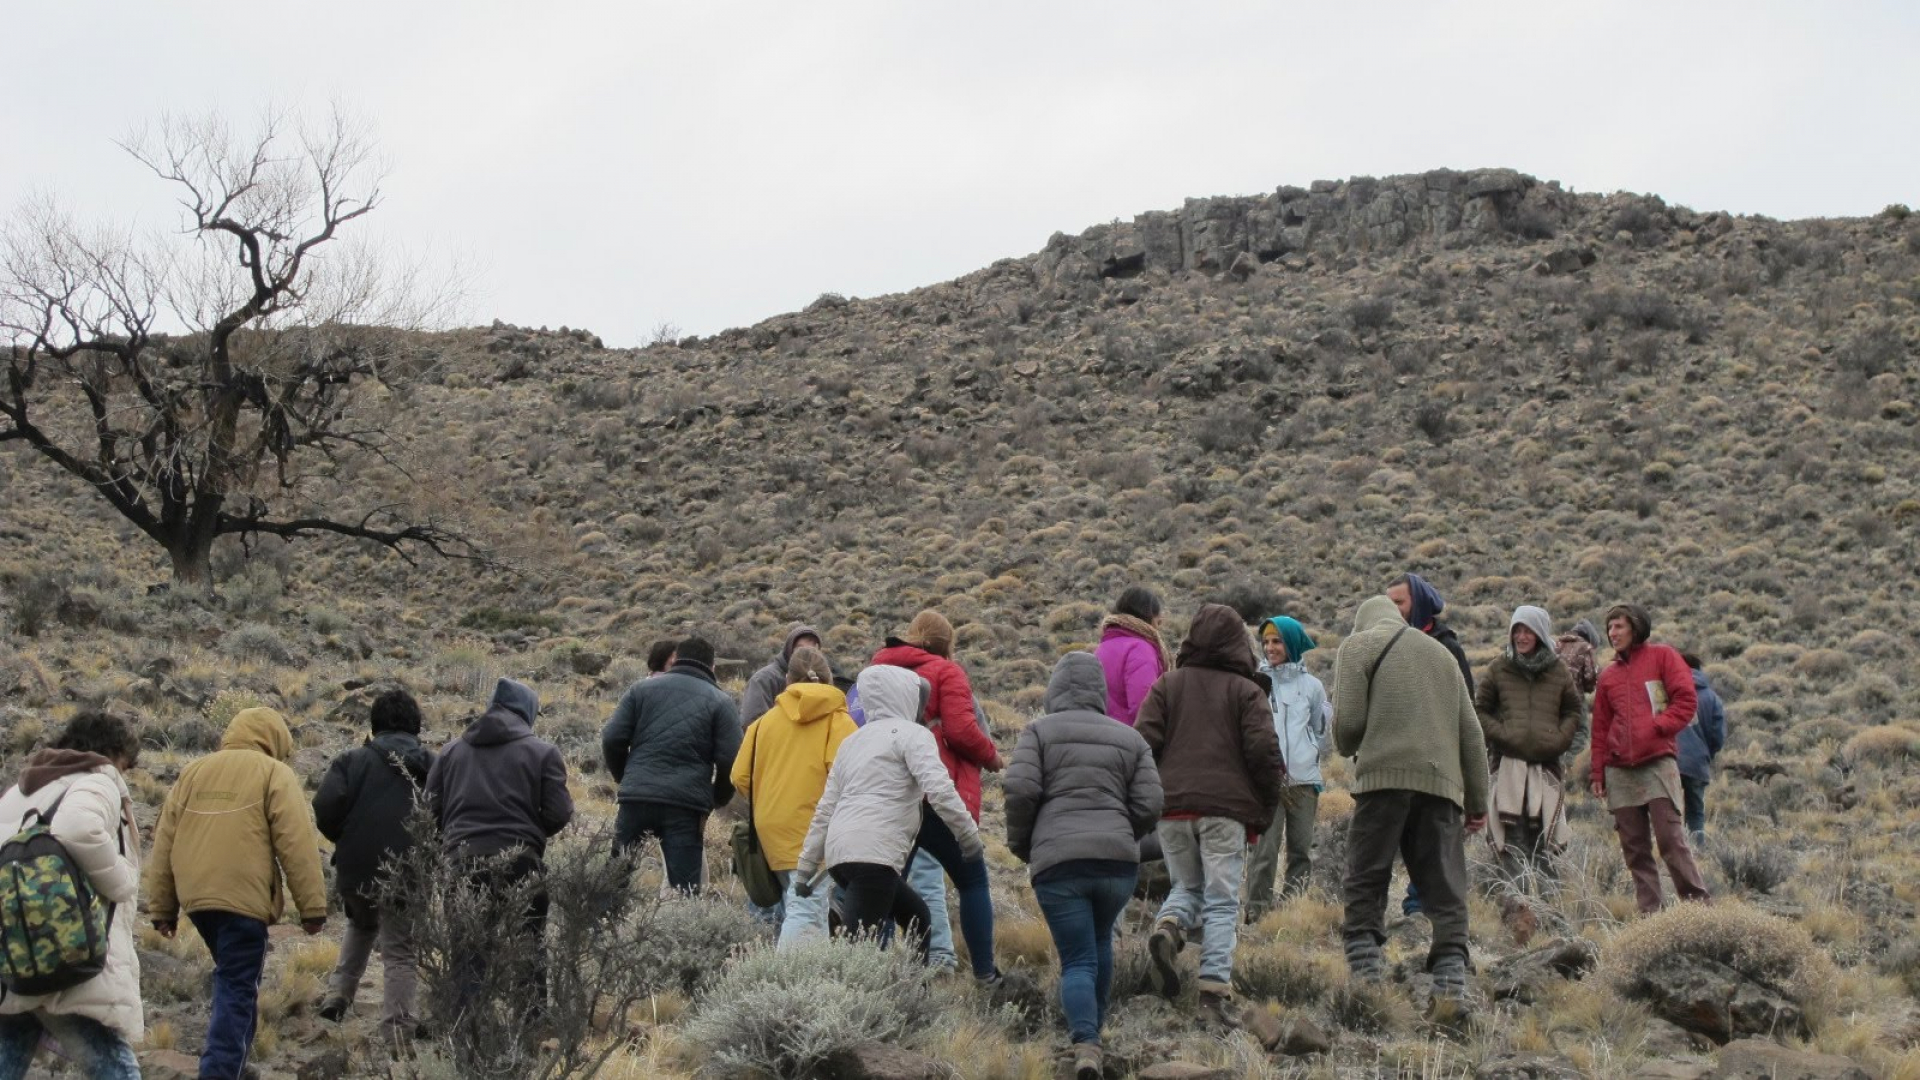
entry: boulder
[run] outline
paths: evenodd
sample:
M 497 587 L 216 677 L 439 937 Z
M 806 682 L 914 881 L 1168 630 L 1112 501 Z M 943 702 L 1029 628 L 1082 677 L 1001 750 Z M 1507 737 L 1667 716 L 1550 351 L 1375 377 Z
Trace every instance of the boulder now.
M 1847 1057 L 1796 1050 L 1762 1039 L 1742 1039 L 1729 1045 L 1721 1052 L 1719 1069 L 1710 1075 L 1716 1080 L 1872 1080 L 1872 1074 Z
M 1629 1080 L 1703 1080 L 1713 1074 L 1714 1066 L 1711 1062 L 1701 1059 L 1673 1058 L 1646 1062 L 1629 1075 Z
M 1639 980 L 1627 989 L 1627 996 L 1648 1003 L 1655 1015 L 1723 1045 L 1741 1035 L 1806 1037 L 1810 1034 L 1802 1008 L 1774 987 L 1755 981 L 1729 966 L 1709 958 L 1673 952 L 1651 961 Z
M 818 1075 L 824 1080 L 944 1080 L 949 1071 L 938 1061 L 904 1049 L 876 1042 L 869 1042 L 832 1053 L 821 1066 Z
M 1294 1057 L 1328 1053 L 1332 1048 L 1331 1040 L 1321 1028 L 1308 1018 L 1296 1015 L 1274 1015 L 1258 1008 L 1248 1008 L 1241 1016 L 1241 1026 L 1256 1037 L 1268 1052 Z
M 1527 1005 L 1539 1001 L 1553 983 L 1562 980 L 1578 980 L 1593 970 L 1598 960 L 1598 951 L 1594 944 L 1582 938 L 1563 938 L 1497 962 L 1488 968 L 1488 981 L 1494 1000 L 1513 1000 Z
M 1559 275 L 1577 272 L 1591 265 L 1597 260 L 1597 256 L 1591 247 L 1583 245 L 1561 247 L 1551 252 L 1534 266 L 1535 273 L 1542 275 Z
M 1227 1068 L 1175 1061 L 1157 1064 L 1141 1070 L 1137 1075 L 1140 1080 L 1230 1080 L 1232 1073 Z
M 1474 1075 L 1479 1080 L 1574 1080 L 1585 1075 L 1565 1058 L 1543 1055 L 1505 1053 L 1493 1055 L 1475 1068 Z

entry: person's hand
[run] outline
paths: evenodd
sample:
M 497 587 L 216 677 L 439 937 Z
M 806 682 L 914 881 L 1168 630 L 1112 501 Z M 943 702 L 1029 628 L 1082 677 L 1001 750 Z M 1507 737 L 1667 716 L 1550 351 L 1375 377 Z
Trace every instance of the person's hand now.
M 157 919 L 152 921 L 153 929 L 165 939 L 173 939 L 177 934 L 177 920 L 161 920 Z
M 1606 788 L 1603 780 L 1596 779 L 1590 782 L 1590 789 L 1593 795 L 1597 798 L 1604 799 L 1606 796 Z
M 322 917 L 302 919 L 301 926 L 304 932 L 310 936 L 317 935 L 325 928 L 326 918 Z
M 1488 820 L 1488 815 L 1483 813 L 1467 816 L 1464 823 L 1465 831 L 1468 835 L 1476 834 L 1486 827 Z
M 999 772 L 1004 770 L 1005 766 L 1005 760 L 996 749 L 994 757 L 985 767 L 989 772 Z

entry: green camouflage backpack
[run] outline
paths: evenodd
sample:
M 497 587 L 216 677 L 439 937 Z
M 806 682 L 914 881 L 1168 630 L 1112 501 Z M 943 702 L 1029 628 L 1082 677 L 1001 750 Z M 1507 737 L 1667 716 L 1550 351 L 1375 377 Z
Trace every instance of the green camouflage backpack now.
M 45 811 L 29 810 L 17 834 L 0 846 L 0 943 L 5 953 L 0 959 L 0 983 L 8 992 L 26 995 L 45 995 L 65 990 L 98 976 L 105 967 L 113 906 L 98 897 L 88 877 L 49 828 L 64 798 L 64 793 Z

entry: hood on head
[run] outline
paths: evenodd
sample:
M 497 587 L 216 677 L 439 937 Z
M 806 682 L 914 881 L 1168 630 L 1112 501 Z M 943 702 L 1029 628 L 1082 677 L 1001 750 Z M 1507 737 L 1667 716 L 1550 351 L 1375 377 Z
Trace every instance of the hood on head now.
M 1043 707 L 1045 712 L 1089 711 L 1107 714 L 1107 689 L 1105 672 L 1097 657 L 1088 652 L 1077 651 L 1066 654 L 1056 664 L 1046 689 Z
M 1583 639 L 1590 645 L 1597 649 L 1602 646 L 1603 640 L 1598 630 L 1590 620 L 1583 619 L 1576 623 L 1571 632 L 1575 635 Z
M 223 734 L 221 749 L 253 749 L 285 763 L 293 757 L 293 740 L 284 719 L 278 712 L 265 708 L 249 708 L 236 713 Z
M 1291 663 L 1301 663 L 1305 653 L 1316 647 L 1316 643 L 1297 620 L 1287 616 L 1276 616 L 1264 620 L 1262 624 L 1262 635 L 1266 633 L 1265 627 L 1271 627 L 1285 646 Z
M 1230 671 L 1252 678 L 1257 671 L 1257 662 L 1243 622 L 1236 610 L 1221 604 L 1205 604 L 1196 613 L 1185 640 L 1181 644 L 1176 661 L 1178 667 L 1194 666 Z
M 1383 595 L 1370 598 L 1362 603 L 1358 609 L 1354 620 L 1353 629 L 1355 633 L 1382 627 L 1394 628 L 1409 624 L 1401 615 L 1396 604 L 1389 598 Z
M 1435 588 L 1419 575 L 1408 573 L 1406 582 L 1412 603 L 1411 614 L 1403 621 L 1423 631 L 1444 611 L 1445 601 Z
M 799 640 L 804 637 L 812 636 L 816 641 L 824 642 L 824 638 L 816 628 L 802 623 L 795 623 L 790 628 L 785 638 L 780 657 L 780 664 L 783 669 L 790 660 Z
M 1531 605 L 1522 605 L 1514 610 L 1509 624 L 1508 639 L 1511 645 L 1513 627 L 1524 625 L 1534 633 L 1541 645 L 1550 651 L 1557 652 L 1550 616 L 1546 610 L 1540 607 Z
M 847 707 L 846 694 L 835 686 L 820 683 L 804 682 L 790 685 L 776 698 L 774 707 L 782 711 L 787 718 L 797 724 L 809 724 L 832 716 Z
M 488 709 L 504 709 L 513 713 L 531 726 L 540 711 L 537 695 L 530 687 L 513 679 L 502 678 L 497 681 Z
M 922 688 L 927 685 L 926 680 L 906 669 L 877 663 L 863 670 L 857 678 L 858 697 L 868 723 L 880 720 L 902 720 L 918 724 L 923 699 Z

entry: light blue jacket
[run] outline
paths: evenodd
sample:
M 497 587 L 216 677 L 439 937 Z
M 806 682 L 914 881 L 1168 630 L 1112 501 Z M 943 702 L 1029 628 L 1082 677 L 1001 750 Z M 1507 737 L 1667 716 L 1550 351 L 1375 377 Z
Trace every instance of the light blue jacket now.
M 1332 709 L 1323 685 L 1316 677 L 1306 672 L 1301 664 L 1292 662 L 1276 667 L 1263 660 L 1259 668 L 1272 682 L 1269 699 L 1290 785 L 1322 786 L 1321 763 L 1329 751 L 1329 734 Z

